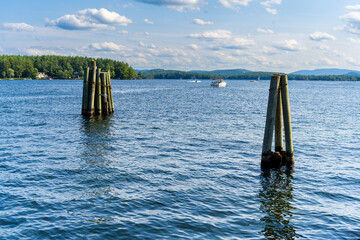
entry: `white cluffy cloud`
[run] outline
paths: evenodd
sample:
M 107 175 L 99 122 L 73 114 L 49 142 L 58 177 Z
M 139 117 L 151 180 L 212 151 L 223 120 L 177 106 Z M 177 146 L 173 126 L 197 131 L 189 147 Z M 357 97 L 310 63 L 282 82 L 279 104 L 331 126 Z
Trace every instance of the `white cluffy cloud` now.
M 212 31 L 207 31 L 202 33 L 198 33 L 190 34 L 189 37 L 194 38 L 204 39 L 208 40 L 223 39 L 227 39 L 231 38 L 231 31 L 225 30 L 216 30 Z
M 224 7 L 238 9 L 238 6 L 248 6 L 250 2 L 254 1 L 252 0 L 219 0 L 220 4 L 224 6 Z
M 274 15 L 278 14 L 277 13 L 277 10 L 272 6 L 275 5 L 280 5 L 282 2 L 282 0 L 267 0 L 263 2 L 261 2 L 262 5 L 266 7 L 266 11 Z
M 200 8 L 200 6 L 204 5 L 203 1 L 201 0 L 137 0 L 137 1 L 145 3 L 154 5 L 165 6 L 169 8 L 170 9 L 177 11 L 197 10 L 201 9 Z
M 274 31 L 270 29 L 266 29 L 258 28 L 256 31 L 260 33 L 270 34 L 274 34 Z
M 289 39 L 291 40 L 287 40 L 274 44 L 274 47 L 280 50 L 291 51 L 298 51 L 303 50 L 306 48 L 304 47 L 294 39 Z
M 149 20 L 150 19 L 144 19 L 144 22 L 148 24 L 154 24 L 154 22 Z
M 35 48 L 32 48 L 24 50 L 25 53 L 29 55 L 59 55 L 59 53 L 55 52 L 57 51 L 46 49 L 39 49 Z
M 337 39 L 333 36 L 327 33 L 323 32 L 316 32 L 312 34 L 311 33 L 309 37 L 311 40 L 318 41 L 335 40 Z
M 250 39 L 240 38 L 241 37 L 237 37 L 232 39 L 228 42 L 223 44 L 222 48 L 229 49 L 237 50 L 241 49 L 245 49 L 250 47 L 254 45 L 255 45 L 255 43 L 254 41 Z
M 360 5 L 355 5 L 353 6 L 349 5 L 344 8 L 351 11 L 360 11 Z
M 112 42 L 104 42 L 102 43 L 95 43 L 90 45 L 89 48 L 98 51 L 115 52 L 124 51 L 122 50 L 127 50 L 127 48 L 125 46 L 116 44 Z
M 360 36 L 360 5 L 356 5 L 352 6 L 347 6 L 344 8 L 348 10 L 351 11 L 341 17 L 340 15 L 340 19 L 341 19 L 345 22 L 345 26 L 342 27 L 342 29 L 350 33 L 355 34 L 359 34 Z
M 210 25 L 214 24 L 214 23 L 210 21 L 206 21 L 199 19 L 194 19 L 193 22 L 194 24 L 201 25 Z
M 47 19 L 47 24 L 50 26 L 55 26 L 63 29 L 70 30 L 82 30 L 95 29 L 108 28 L 117 25 L 126 26 L 133 21 L 123 16 L 122 16 L 115 12 L 108 11 L 107 9 L 102 8 L 100 9 L 87 9 L 79 11 L 74 14 L 70 15 L 65 15 L 55 20 L 51 20 Z
M 28 24 L 24 23 L 2 23 L 4 24 L 0 25 L 0 28 L 5 30 L 14 31 L 22 32 L 23 31 L 34 31 L 34 27 Z

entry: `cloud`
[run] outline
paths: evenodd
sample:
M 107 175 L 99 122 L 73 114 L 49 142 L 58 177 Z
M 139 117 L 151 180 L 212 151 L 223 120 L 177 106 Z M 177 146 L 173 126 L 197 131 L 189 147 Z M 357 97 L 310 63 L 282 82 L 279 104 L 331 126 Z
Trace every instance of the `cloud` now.
M 210 21 L 206 21 L 199 19 L 194 19 L 193 22 L 194 24 L 201 25 L 210 25 L 214 24 L 214 23 Z
M 352 43 L 360 44 L 360 39 L 348 38 L 348 40 Z
M 353 6 L 349 5 L 344 8 L 351 11 L 360 11 L 360 5 L 355 5 Z
M 310 34 L 309 38 L 314 41 L 320 41 L 333 40 L 337 39 L 335 37 L 327 33 L 323 32 L 316 32 L 312 34 Z
M 250 2 L 254 1 L 252 0 L 219 0 L 220 4 L 224 6 L 225 7 L 234 9 L 238 10 L 240 8 L 237 6 L 248 6 Z
M 272 8 L 266 8 L 266 11 L 274 15 L 278 14 L 277 13 L 277 10 Z
M 123 16 L 122 16 L 115 12 L 111 12 L 106 9 L 102 8 L 100 9 L 87 9 L 79 11 L 72 15 L 65 15 L 55 20 L 46 19 L 47 25 L 51 26 L 55 26 L 63 29 L 70 30 L 82 30 L 97 29 L 112 28 L 116 25 L 126 26 L 133 21 Z
M 263 2 L 261 2 L 262 5 L 266 7 L 265 10 L 270 13 L 274 15 L 278 14 L 277 13 L 277 9 L 273 8 L 273 5 L 280 5 L 282 2 L 282 0 L 267 0 Z
M 146 44 L 141 41 L 139 43 L 140 48 L 141 47 L 152 49 L 156 49 L 157 48 L 155 44 Z
M 29 48 L 31 49 L 28 49 L 24 50 L 25 53 L 29 55 L 60 55 L 58 54 L 53 50 L 43 49 Z
M 290 39 L 292 40 L 287 40 L 274 44 L 274 47 L 280 50 L 291 51 L 298 51 L 306 49 L 299 43 L 294 39 Z
M 328 58 L 322 58 L 320 59 L 307 61 L 306 64 L 306 65 L 315 66 L 313 65 L 324 66 L 335 66 L 339 65 L 339 63 Z
M 118 33 L 126 35 L 127 34 L 129 34 L 129 32 L 125 30 L 121 30 L 123 31 L 118 31 Z
M 154 24 L 154 22 L 153 22 L 148 19 L 144 19 L 144 22 L 148 24 Z
M 262 5 L 267 7 L 271 7 L 276 4 L 279 5 L 282 3 L 282 0 L 267 0 L 263 2 L 261 2 Z
M 255 43 L 253 40 L 241 38 L 234 38 L 228 43 L 223 46 L 223 48 L 230 49 L 244 49 L 252 46 L 256 44 Z
M 27 31 L 29 32 L 34 31 L 34 27 L 28 24 L 24 23 L 2 23 L 4 24 L 0 25 L 0 28 L 5 30 L 21 32 L 23 31 Z
M 258 28 L 256 31 L 260 33 L 270 34 L 274 34 L 274 31 L 270 29 L 266 29 Z
M 350 12 L 342 16 L 339 18 L 345 22 L 345 27 L 344 25 L 341 29 L 350 33 L 355 34 L 360 34 L 360 5 L 356 5 L 352 6 L 346 6 L 345 8 L 348 10 L 350 10 Z
M 264 46 L 263 47 L 261 52 L 266 54 L 269 55 L 274 55 L 278 53 L 278 49 L 277 51 L 274 47 L 270 47 Z
M 219 2 L 222 6 L 235 10 L 239 10 L 240 6 L 246 7 L 252 2 L 256 0 L 219 0 Z M 278 10 L 274 9 L 273 5 L 280 5 L 282 2 L 282 0 L 267 0 L 260 3 L 265 7 L 266 11 L 270 13 L 276 15 Z
M 231 31 L 225 30 L 216 30 L 212 31 L 207 31 L 203 33 L 200 33 L 190 34 L 189 37 L 194 38 L 204 39 L 208 40 L 223 39 L 227 39 L 231 38 Z
M 197 50 L 199 47 L 195 44 L 190 44 L 189 47 L 190 48 L 194 50 Z
M 161 6 L 165 6 L 169 8 L 170 9 L 177 11 L 181 11 L 181 12 L 189 10 L 199 10 L 201 6 L 205 4 L 202 0 L 138 0 L 136 1 L 141 2 L 149 4 Z
M 226 39 L 221 39 L 221 41 L 216 42 L 216 44 L 209 46 L 209 50 L 210 49 L 214 51 L 217 51 L 225 49 L 233 50 L 232 53 L 234 53 L 237 51 L 238 54 L 240 49 L 241 50 L 246 49 L 252 46 L 256 45 L 256 43 L 252 40 L 239 37 L 234 37 L 236 38 Z
M 93 49 L 97 51 L 113 52 L 117 52 L 125 50 L 127 50 L 127 48 L 125 46 L 116 44 L 112 42 L 105 42 L 101 43 L 94 43 L 89 46 L 90 49 Z

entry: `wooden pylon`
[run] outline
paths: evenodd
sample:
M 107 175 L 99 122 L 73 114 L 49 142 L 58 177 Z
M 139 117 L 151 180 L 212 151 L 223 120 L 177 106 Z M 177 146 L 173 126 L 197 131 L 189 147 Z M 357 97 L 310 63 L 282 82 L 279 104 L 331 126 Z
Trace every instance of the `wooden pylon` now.
M 101 73 L 101 69 L 96 67 L 96 61 L 93 59 L 91 68 L 86 68 L 85 70 L 83 91 L 82 108 L 82 115 L 88 115 L 86 116 L 97 115 L 109 115 L 114 112 L 110 75 L 110 71 L 102 72 Z
M 261 164 L 261 169 L 275 168 L 279 168 L 284 165 L 292 167 L 294 163 L 293 145 L 292 141 L 291 120 L 287 75 L 275 74 L 271 77 L 266 121 L 263 144 Z M 275 128 L 275 151 L 271 152 L 273 137 L 274 139 L 274 126 Z M 286 151 L 283 150 L 283 128 L 285 133 L 285 141 Z

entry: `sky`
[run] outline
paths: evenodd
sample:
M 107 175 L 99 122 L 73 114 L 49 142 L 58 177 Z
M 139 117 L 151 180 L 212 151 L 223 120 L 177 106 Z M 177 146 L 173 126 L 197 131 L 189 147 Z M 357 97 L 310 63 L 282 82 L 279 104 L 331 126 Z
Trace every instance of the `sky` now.
M 1 0 L 0 17 L 0 55 L 50 55 L 100 57 L 127 62 L 135 69 L 141 70 L 158 68 L 189 71 L 194 70 L 244 69 L 255 71 L 265 71 L 289 73 L 297 70 L 325 68 L 340 68 L 360 70 L 360 1 L 350 0 L 100 0 L 64 0 L 60 1 L 38 0 Z

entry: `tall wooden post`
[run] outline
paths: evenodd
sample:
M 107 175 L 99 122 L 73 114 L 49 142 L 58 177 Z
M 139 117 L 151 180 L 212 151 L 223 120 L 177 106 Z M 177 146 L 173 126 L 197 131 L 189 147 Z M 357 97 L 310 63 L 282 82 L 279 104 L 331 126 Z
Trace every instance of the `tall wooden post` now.
M 107 78 L 108 82 L 108 86 L 109 92 L 108 90 L 109 101 L 110 113 L 113 113 L 114 111 L 113 96 L 112 91 L 112 87 L 110 77 L 110 71 L 108 71 Z
M 101 95 L 101 85 L 100 74 L 101 70 L 99 67 L 97 70 L 96 82 L 95 97 L 95 115 L 100 115 L 102 114 Z
M 88 102 L 89 78 L 89 67 L 87 67 L 84 72 L 83 92 L 82 105 L 82 114 L 85 115 L 87 114 L 88 108 Z
M 270 166 L 271 156 L 271 150 L 274 131 L 275 118 L 276 114 L 277 98 L 277 94 L 280 82 L 280 75 L 276 74 L 274 74 L 271 78 L 271 80 L 269 92 L 268 104 L 265 129 L 263 144 L 262 155 L 261 165 L 264 167 Z
M 274 74 L 271 79 L 269 95 L 266 121 L 263 145 L 261 164 L 261 168 L 278 168 L 285 164 L 292 167 L 294 162 L 293 146 L 292 142 L 291 121 L 290 110 L 287 75 Z M 275 152 L 271 151 L 274 129 L 275 125 Z M 286 151 L 283 150 L 283 127 L 285 132 L 285 139 Z
M 95 101 L 95 93 L 96 75 L 97 75 L 96 70 L 97 69 L 96 65 L 96 61 L 94 59 L 92 62 L 92 70 L 90 75 L 91 77 L 91 81 L 89 82 L 90 86 L 89 89 L 89 96 L 88 111 L 88 115 L 93 115 L 95 112 L 94 106 L 95 104 L 94 99 Z
M 102 72 L 100 76 L 101 80 L 101 86 L 102 92 L 101 96 L 102 100 L 102 111 L 103 115 L 109 115 L 109 105 L 107 99 L 107 84 L 105 80 L 106 74 L 106 72 Z
M 292 138 L 291 118 L 290 109 L 289 97 L 288 86 L 288 80 L 287 75 L 282 75 L 281 78 L 281 86 L 282 102 L 283 112 L 284 122 L 285 136 L 286 156 L 286 160 L 288 165 L 293 165 L 294 161 L 293 143 Z
M 82 108 L 82 115 L 89 115 L 87 116 L 96 115 L 108 115 L 114 112 L 114 107 L 113 103 L 110 76 L 110 72 L 101 72 L 101 68 L 96 68 L 96 61 L 93 59 L 91 68 L 86 68 L 85 70 L 83 91 Z
M 282 102 L 282 97 L 280 89 L 281 89 L 281 86 L 279 86 L 277 98 L 276 119 L 275 117 L 275 151 L 277 152 L 281 152 L 283 149 L 283 121 Z M 281 84 L 281 79 L 280 82 Z

